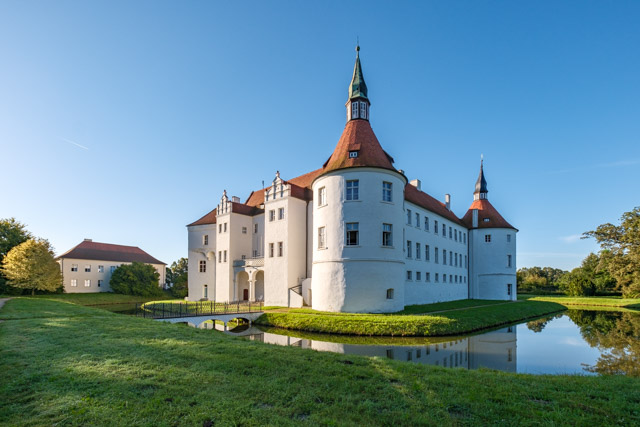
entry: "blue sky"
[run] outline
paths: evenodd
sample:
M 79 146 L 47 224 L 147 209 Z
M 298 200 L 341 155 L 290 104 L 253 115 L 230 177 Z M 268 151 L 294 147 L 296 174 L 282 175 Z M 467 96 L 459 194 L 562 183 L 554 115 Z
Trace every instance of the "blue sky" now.
M 224 188 L 243 199 L 280 170 L 285 180 L 320 167 L 332 152 L 345 124 L 345 102 L 354 62 L 356 37 L 360 38 L 362 63 L 372 105 L 372 126 L 380 141 L 410 178 L 420 178 L 426 191 L 441 200 L 451 192 L 453 210 L 461 217 L 470 204 L 482 152 L 491 202 L 519 230 L 517 267 L 540 265 L 570 269 L 598 246 L 577 236 L 601 223 L 614 221 L 640 203 L 640 2 L 510 2 L 506 1 L 376 2 L 176 2 L 142 1 L 131 2 L 23 1 L 0 4 L 0 161 L 2 172 L 0 217 L 14 216 L 36 234 L 50 240 L 59 254 L 85 239 L 139 246 L 167 263 L 187 255 L 187 225 L 216 206 Z

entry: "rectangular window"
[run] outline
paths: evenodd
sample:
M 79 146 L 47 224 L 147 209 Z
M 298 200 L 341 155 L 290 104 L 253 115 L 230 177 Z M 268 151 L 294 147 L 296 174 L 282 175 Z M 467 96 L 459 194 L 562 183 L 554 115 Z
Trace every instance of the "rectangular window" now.
M 512 284 L 507 284 L 507 293 L 510 297 L 512 294 Z
M 283 242 L 278 242 L 278 257 L 282 257 L 283 255 Z
M 421 259 L 421 244 L 416 242 L 416 258 L 417 260 Z
M 424 227 L 425 231 L 429 231 L 429 219 L 428 217 L 424 217 Z
M 325 249 L 326 247 L 326 242 L 325 227 L 319 227 L 318 230 L 318 249 Z
M 446 224 L 442 224 L 442 236 L 445 237 L 446 237 Z
M 71 279 L 70 284 L 70 286 L 75 287 L 77 287 L 77 279 Z
M 411 241 L 407 241 L 406 247 L 407 251 L 407 258 L 411 258 L 412 256 L 412 243 Z
M 222 233 L 222 224 L 221 222 L 218 226 L 219 230 L 217 231 L 220 233 Z
M 439 282 L 439 273 L 435 273 L 435 281 L 436 283 Z
M 357 246 L 359 243 L 359 223 L 346 223 L 346 246 Z
M 452 239 L 453 239 L 452 227 L 449 227 L 449 238 Z
M 383 223 L 382 240 L 382 246 L 392 247 L 392 224 L 389 224 Z
M 426 261 L 430 261 L 430 247 L 429 245 L 425 245 L 425 259 Z
M 247 227 L 242 227 L 242 234 L 247 234 Z
M 223 262 L 225 262 L 226 264 L 227 260 L 227 250 L 224 250 L 223 253 Z
M 89 279 L 85 279 L 84 282 L 84 286 L 86 287 L 90 287 L 91 285 L 91 280 Z
M 104 281 L 102 280 L 98 280 L 97 285 L 98 287 L 102 287 Z
M 453 279 L 451 273 L 449 276 L 449 282 L 452 283 L 453 283 Z
M 412 224 L 412 211 L 409 209 L 407 209 L 407 224 L 410 225 Z
M 430 282 L 430 272 L 426 272 L 425 275 L 425 280 L 426 282 Z
M 447 282 L 447 278 L 446 274 L 443 274 L 443 283 L 446 283 Z
M 104 267 L 103 265 L 99 265 L 98 268 L 98 272 L 100 273 L 104 273 Z
M 507 267 L 512 267 L 512 255 L 507 255 Z
M 253 252 L 253 257 L 256 258 L 258 257 L 258 251 L 254 249 Z
M 434 233 L 437 234 L 438 234 L 438 221 L 436 221 L 438 220 L 434 221 Z
M 72 264 L 71 269 L 72 272 L 77 272 L 78 270 L 78 264 Z
M 449 265 L 452 266 L 453 266 L 453 255 L 452 251 L 449 251 Z
M 407 280 L 412 280 L 412 271 L 408 271 L 406 272 Z
M 360 102 L 360 117 L 364 119 L 366 119 L 366 103 L 362 102 Z
M 511 235 L 509 234 L 507 234 L 506 238 L 507 236 L 507 242 L 511 242 Z
M 284 219 L 285 215 L 285 210 L 283 207 L 278 209 L 278 219 L 280 220 Z
M 269 243 L 269 257 L 274 257 L 274 243 Z
M 254 224 L 254 234 L 257 234 L 258 232 L 258 224 L 256 224 L 258 223 Z
M 352 102 L 351 106 L 352 108 L 352 119 L 357 119 L 358 117 L 358 102 Z
M 201 273 L 205 273 L 206 271 L 206 261 L 204 260 L 200 260 L 199 263 L 199 272 Z
M 456 252 L 454 255 L 455 260 L 454 261 L 454 266 L 457 267 L 458 267 L 458 255 Z
M 218 262 L 221 263 L 222 261 L 222 251 L 219 251 L 218 254 Z
M 394 290 L 392 289 L 387 289 L 386 294 L 386 298 L 389 299 L 393 299 L 394 297 Z M 387 354 L 389 351 L 388 349 Z M 391 352 L 393 351 L 392 349 Z
M 491 236 L 490 234 L 486 234 L 485 237 L 485 242 L 491 242 Z
M 454 230 L 454 239 L 457 243 L 458 239 L 458 231 L 456 230 Z
M 206 245 L 204 246 L 208 245 L 208 235 L 204 235 L 203 238 L 203 245 Z
M 415 226 L 418 228 L 420 228 L 420 214 L 416 212 L 415 215 L 415 222 L 416 222 Z
M 227 230 L 227 225 L 226 221 L 223 225 L 223 230 L 226 234 Z
M 442 251 L 442 255 L 443 265 L 446 265 L 447 263 L 447 252 L 444 248 Z
M 392 183 L 388 182 L 383 182 L 383 189 L 382 200 L 386 202 L 392 202 Z
M 437 265 L 439 262 L 439 252 L 438 247 L 435 247 L 434 253 L 435 257 L 435 259 L 434 260 Z
M 325 187 L 321 187 L 318 191 L 318 206 L 325 206 L 326 204 L 326 189 Z
M 91 265 L 85 265 L 85 270 L 83 271 L 87 272 L 91 272 Z
M 359 180 L 347 180 L 346 183 L 346 199 L 347 201 L 354 200 L 358 200 L 359 198 Z
M 116 267 L 117 266 L 111 266 L 110 268 L 110 272 L 113 273 L 115 271 Z
M 270 210 L 269 213 L 269 221 L 272 222 L 275 220 L 275 210 Z
M 421 273 L 420 271 L 416 271 L 416 281 L 421 281 Z
M 349 158 L 357 158 L 358 156 L 358 151 L 349 151 Z

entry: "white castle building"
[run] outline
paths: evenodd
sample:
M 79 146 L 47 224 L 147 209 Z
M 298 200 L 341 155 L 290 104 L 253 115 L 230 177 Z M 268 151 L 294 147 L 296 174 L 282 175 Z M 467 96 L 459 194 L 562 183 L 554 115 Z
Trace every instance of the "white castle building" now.
M 189 300 L 205 299 L 218 301 L 261 300 L 267 305 L 292 306 L 308 305 L 317 310 L 340 312 L 396 312 L 410 305 L 471 298 L 516 300 L 516 229 L 507 222 L 490 203 L 482 163 L 471 206 L 461 219 L 450 210 L 449 194 L 444 204 L 422 191 L 420 180 L 408 181 L 402 170 L 394 168 L 394 159 L 383 150 L 370 125 L 370 104 L 358 52 L 347 103 L 347 124 L 330 158 L 319 169 L 286 181 L 277 173 L 272 183 L 266 188 L 252 192 L 243 204 L 238 197 L 229 198 L 225 190 L 216 208 L 188 226 Z

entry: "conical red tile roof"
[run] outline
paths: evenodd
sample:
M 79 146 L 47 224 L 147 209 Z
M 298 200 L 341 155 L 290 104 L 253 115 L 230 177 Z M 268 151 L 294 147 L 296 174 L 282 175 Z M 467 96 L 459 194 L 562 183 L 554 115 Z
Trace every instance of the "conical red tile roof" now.
M 462 221 L 469 229 L 473 228 L 473 217 L 472 211 L 476 208 L 478 211 L 478 226 L 476 228 L 510 228 L 515 230 L 516 228 L 509 224 L 498 212 L 487 199 L 480 199 L 474 201 L 462 219 Z M 484 220 L 488 218 L 488 222 Z
M 394 160 L 382 148 L 370 125 L 369 121 L 365 120 L 350 120 L 347 123 L 334 151 L 323 167 L 322 174 L 332 171 L 346 168 L 363 167 L 374 167 L 397 171 L 393 166 Z M 349 153 L 356 150 L 358 153 L 357 157 L 350 157 Z

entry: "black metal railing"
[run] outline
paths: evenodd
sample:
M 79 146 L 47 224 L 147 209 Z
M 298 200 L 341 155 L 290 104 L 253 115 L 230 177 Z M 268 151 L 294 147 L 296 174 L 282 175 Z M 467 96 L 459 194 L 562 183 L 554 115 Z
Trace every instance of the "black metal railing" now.
M 222 303 L 213 301 L 200 301 L 198 302 L 184 302 L 150 303 L 140 304 L 136 312 L 136 316 L 140 317 L 156 319 L 164 319 L 212 315 L 221 314 L 233 314 L 254 313 L 263 311 L 263 301 L 244 301 L 226 302 Z

